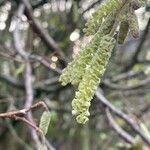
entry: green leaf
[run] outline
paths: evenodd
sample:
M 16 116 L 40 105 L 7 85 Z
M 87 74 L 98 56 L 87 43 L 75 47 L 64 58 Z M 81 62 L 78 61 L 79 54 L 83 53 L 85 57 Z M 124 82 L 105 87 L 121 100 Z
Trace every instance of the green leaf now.
M 41 117 L 39 127 L 43 132 L 44 135 L 48 134 L 47 133 L 50 122 L 50 118 L 51 118 L 50 112 L 46 111 L 44 111 Z

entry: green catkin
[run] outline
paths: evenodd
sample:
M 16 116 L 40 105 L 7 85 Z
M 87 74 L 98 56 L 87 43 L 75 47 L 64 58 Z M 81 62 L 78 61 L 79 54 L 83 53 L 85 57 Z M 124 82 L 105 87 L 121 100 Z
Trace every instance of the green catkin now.
M 75 60 L 69 63 L 68 64 L 66 68 L 64 69 L 63 70 L 61 75 L 59 79 L 59 80 L 63 86 L 64 86 L 71 82 L 72 78 L 72 75 L 73 65 L 75 62 Z
M 89 44 L 85 45 L 87 46 L 82 50 L 80 52 L 74 59 L 71 63 L 68 64 L 67 68 L 64 69 L 62 75 L 61 75 L 59 80 L 62 82 L 62 85 L 65 85 L 70 82 L 74 85 L 78 85 L 81 80 L 83 75 L 84 75 L 86 66 L 90 62 L 92 58 L 94 53 L 95 53 L 98 48 L 99 42 L 102 36 L 107 34 L 110 33 L 111 30 L 115 22 L 116 14 L 117 13 L 112 13 L 108 15 L 105 20 L 101 25 L 100 29 L 99 30 L 95 35 Z
M 135 38 L 138 38 L 139 36 L 139 26 L 137 17 L 133 10 L 131 10 L 127 15 L 127 20 L 128 22 L 131 35 Z
M 139 32 L 138 21 L 136 16 L 133 10 L 139 8 L 139 1 L 136 6 L 134 0 L 107 0 L 107 2 L 102 5 L 92 16 L 87 23 L 86 34 L 89 35 L 93 34 L 94 35 L 90 42 L 85 46 L 74 59 L 73 61 L 69 63 L 67 67 L 63 70 L 62 74 L 59 79 L 62 83 L 62 85 L 67 85 L 65 84 L 71 83 L 74 85 L 78 85 L 78 90 L 75 94 L 75 97 L 72 102 L 72 109 L 73 107 L 72 113 L 76 118 L 77 122 L 83 124 L 87 122 L 90 115 L 89 110 L 90 104 L 98 85 L 100 82 L 101 78 L 105 71 L 108 62 L 111 55 L 111 52 L 115 44 L 115 40 L 113 36 L 119 23 L 120 23 L 120 28 L 118 38 L 118 43 L 121 44 L 123 43 L 129 31 L 135 38 L 139 36 Z
M 128 33 L 129 29 L 129 27 L 128 22 L 124 21 L 123 20 L 120 24 L 120 27 L 117 40 L 119 44 L 123 44 Z
M 46 111 L 44 111 L 41 117 L 39 127 L 43 132 L 44 135 L 48 134 L 47 133 L 50 122 L 50 112 Z
M 106 66 L 111 55 L 111 52 L 115 44 L 115 40 L 110 36 L 108 35 L 104 35 L 106 36 L 103 36 L 100 42 L 99 47 L 97 51 L 94 55 L 91 62 L 90 62 L 89 66 L 86 67 L 86 71 L 79 85 L 78 90 L 80 90 L 76 92 L 74 100 L 72 102 L 72 107 L 73 109 L 72 114 L 76 116 L 76 119 L 78 123 L 80 123 L 84 124 L 88 121 L 88 117 L 90 114 L 89 112 L 90 102 L 93 97 L 99 83 L 100 83 L 100 79 L 104 73 L 105 69 Z
M 122 3 L 121 0 L 108 0 L 103 4 L 102 4 L 96 12 L 92 14 L 92 16 L 88 21 L 86 24 L 86 29 L 85 27 L 84 31 L 86 34 L 87 35 L 94 35 L 98 30 L 103 20 L 108 14 L 113 12 L 115 10 L 121 7 Z

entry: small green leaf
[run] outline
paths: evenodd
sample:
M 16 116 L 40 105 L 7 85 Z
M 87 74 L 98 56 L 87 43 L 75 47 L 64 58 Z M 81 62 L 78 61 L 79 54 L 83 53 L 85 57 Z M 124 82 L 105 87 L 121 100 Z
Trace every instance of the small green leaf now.
M 50 122 L 50 118 L 51 118 L 50 112 L 44 111 L 41 117 L 39 127 L 43 132 L 44 135 L 48 134 L 47 133 Z

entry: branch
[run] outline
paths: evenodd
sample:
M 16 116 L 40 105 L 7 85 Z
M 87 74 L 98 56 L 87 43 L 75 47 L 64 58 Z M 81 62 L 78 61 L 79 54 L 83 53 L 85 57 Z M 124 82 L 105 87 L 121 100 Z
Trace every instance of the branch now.
M 44 4 L 48 3 L 49 0 L 42 0 L 36 3 L 37 4 L 32 5 L 32 9 L 34 9 L 39 8 L 39 7 L 44 5 Z
M 99 0 L 93 3 L 87 8 L 84 10 L 83 11 L 81 15 L 83 15 L 84 14 L 96 5 L 101 3 L 102 0 Z
M 23 117 L 19 117 L 14 115 L 14 116 L 11 117 L 14 118 L 16 120 L 22 121 L 23 122 L 30 126 L 36 131 L 38 131 L 41 135 L 43 133 L 41 129 L 35 125 L 35 124 Z
M 45 103 L 41 101 L 40 101 L 28 108 L 21 109 L 19 110 L 11 111 L 3 113 L 0 113 L 0 118 L 8 118 L 22 121 L 23 122 L 30 126 L 41 134 L 42 134 L 41 128 L 40 130 L 34 123 L 29 120 L 28 120 L 24 117 L 29 114 L 28 113 L 34 109 L 39 107 L 43 107 L 47 112 L 48 110 L 48 109 Z
M 144 70 L 137 72 L 136 72 L 132 70 L 131 71 L 125 72 L 113 77 L 111 81 L 114 82 L 116 82 L 128 79 L 135 77 L 143 73 L 144 71 Z
M 14 44 L 17 51 L 20 56 L 22 56 L 25 61 L 25 75 L 24 73 L 25 79 L 25 83 L 24 83 L 26 95 L 25 108 L 26 109 L 30 108 L 32 106 L 33 100 L 33 93 L 32 76 L 32 67 L 29 59 L 28 54 L 24 49 L 20 41 L 21 38 L 19 30 L 21 19 L 21 15 L 22 17 L 25 8 L 24 4 L 20 4 L 18 7 L 18 9 L 15 17 L 17 18 L 16 21 L 16 27 L 13 33 L 14 39 Z M 38 127 L 36 127 L 35 123 L 34 123 L 32 114 L 30 111 L 27 115 L 27 119 L 23 117 L 19 117 L 15 115 L 14 114 L 14 118 L 22 121 L 28 124 L 31 134 L 32 140 L 33 140 L 35 144 L 35 148 L 38 150 L 38 148 L 40 145 L 39 137 L 38 136 L 36 131 L 38 130 Z M 33 130 L 34 129 L 36 130 Z
M 15 87 L 20 89 L 24 89 L 24 85 L 19 81 L 15 78 L 13 77 L 1 74 L 0 75 L 0 80 L 3 81 L 12 86 L 16 86 Z
M 31 60 L 30 61 L 38 62 L 45 67 L 59 74 L 61 74 L 62 70 L 61 69 L 56 67 L 57 68 L 53 68 L 52 69 L 51 64 L 46 57 L 47 56 L 42 56 L 35 54 L 31 54 L 27 52 L 26 51 L 26 55 L 29 57 L 27 58 Z M 23 60 L 20 59 L 16 57 L 17 58 L 13 57 L 17 54 L 11 52 L 15 52 L 13 51 L 15 50 L 9 47 L 7 47 L 0 43 L 0 50 L 2 50 L 2 52 L 0 52 L 0 55 L 8 59 L 15 60 L 13 61 L 22 62 L 23 64 Z M 18 52 L 17 52 L 18 54 L 20 53 Z M 13 41 L 15 42 L 15 40 Z M 13 44 L 15 45 L 17 44 Z M 16 49 L 18 49 L 17 47 Z M 8 54 L 9 53 L 11 54 Z
M 137 89 L 141 87 L 148 86 L 150 82 L 150 78 L 146 78 L 146 79 L 139 81 L 140 82 L 136 84 L 131 86 L 126 85 L 125 87 L 125 85 L 121 85 L 110 82 L 108 79 L 106 79 L 102 81 L 104 85 L 105 86 L 112 89 L 117 90 L 130 90 Z
M 34 54 L 30 55 L 29 54 L 29 58 L 32 60 L 39 62 L 44 66 L 47 68 L 56 72 L 59 74 L 61 74 L 62 70 L 61 72 L 61 69 L 60 69 L 56 67 L 57 68 L 52 68 L 49 62 L 45 59 L 44 58 L 44 57 L 37 55 L 32 55 Z
M 16 22 L 15 30 L 14 28 L 13 35 L 14 45 L 17 52 L 21 57 L 22 55 L 22 58 L 26 59 L 24 60 L 28 59 L 28 53 L 26 52 L 25 51 L 22 46 L 20 32 L 19 34 L 19 29 L 21 21 L 21 17 L 23 13 L 25 8 L 23 4 L 20 4 L 16 13 L 14 17 L 14 21 Z
M 125 72 L 131 69 L 135 64 L 139 62 L 138 57 L 142 49 L 143 45 L 145 42 L 145 41 L 149 34 L 148 35 L 150 28 L 150 17 L 146 28 L 144 32 L 138 47 L 136 51 L 131 60 L 130 64 L 127 65 L 123 70 L 123 72 Z
M 7 85 L 17 88 L 17 90 L 25 90 L 25 86 L 22 82 L 21 80 L 17 80 L 17 79 L 11 76 L 0 74 L 0 81 L 2 81 L 8 84 L 6 85 L 9 86 Z M 41 85 L 37 85 L 41 82 L 37 82 L 39 83 L 35 83 L 33 86 L 33 90 L 34 88 L 35 92 L 40 92 L 49 93 L 49 94 L 53 92 L 53 93 L 58 92 L 58 90 L 66 88 L 67 87 L 58 86 L 60 85 L 53 87 L 55 86 L 49 87 L 47 89 L 47 87 L 40 84 Z
M 127 142 L 131 144 L 134 144 L 135 142 L 134 138 L 120 127 L 116 122 L 110 112 L 108 108 L 106 108 L 105 111 L 109 122 L 111 126 L 123 139 Z
M 21 0 L 22 2 L 25 6 L 25 15 L 26 15 L 33 30 L 38 34 L 41 39 L 45 44 L 51 51 L 56 53 L 60 58 L 62 60 L 63 64 L 66 64 L 65 60 L 65 56 L 61 49 L 59 48 L 57 44 L 54 40 L 48 33 L 41 25 L 34 17 L 33 15 L 32 8 L 28 0 Z
M 34 104 L 28 108 L 21 109 L 19 110 L 11 111 L 3 113 L 0 113 L 0 118 L 10 118 L 14 116 L 23 116 L 28 115 L 26 114 L 36 108 L 41 107 L 43 107 L 47 112 L 48 110 L 48 109 L 46 105 L 43 101 L 40 101 Z
M 34 150 L 26 143 L 25 142 L 17 133 L 10 121 L 11 120 L 6 120 L 7 126 L 10 131 L 12 135 L 18 143 L 20 143 L 25 149 L 30 150 Z
M 25 87 L 26 95 L 25 108 L 30 108 L 32 105 L 33 101 L 33 97 L 34 93 L 33 95 L 32 75 L 32 68 L 30 63 L 28 59 L 26 62 L 25 78 Z M 36 131 L 31 128 L 30 129 L 32 138 L 35 143 L 35 146 L 37 150 L 38 150 L 38 148 L 40 145 L 39 137 L 38 136 L 36 132 Z M 33 120 L 33 117 L 31 112 L 30 111 L 27 115 L 27 117 L 29 121 L 30 123 L 34 125 L 31 127 L 35 126 L 35 124 Z
M 96 96 L 101 103 L 106 107 L 108 108 L 114 113 L 121 118 L 135 131 L 143 140 L 145 142 L 149 145 L 150 145 L 150 138 L 143 133 L 139 127 L 133 120 L 134 119 L 132 119 L 127 115 L 120 110 L 115 107 L 98 91 L 101 89 L 98 89 L 96 93 Z

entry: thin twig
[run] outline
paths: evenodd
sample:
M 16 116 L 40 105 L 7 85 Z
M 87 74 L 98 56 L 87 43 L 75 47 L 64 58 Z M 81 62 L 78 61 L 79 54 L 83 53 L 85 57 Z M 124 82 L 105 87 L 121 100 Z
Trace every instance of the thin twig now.
M 128 86 L 129 85 L 124 86 L 126 85 L 122 85 L 110 82 L 108 79 L 103 80 L 102 83 L 109 88 L 116 90 L 130 90 L 137 89 L 141 87 L 148 86 L 150 82 L 150 78 L 149 77 L 143 80 L 139 81 L 140 82 L 134 85 Z
M 123 72 L 129 71 L 131 68 L 132 70 L 132 68 L 135 64 L 139 62 L 139 55 L 142 50 L 144 44 L 146 39 L 147 38 L 149 34 L 148 34 L 150 30 L 150 18 L 149 18 L 147 26 L 144 32 L 140 42 L 132 58 L 130 63 L 123 69 Z
M 96 93 L 96 95 L 98 99 L 103 105 L 107 107 L 114 113 L 118 116 L 120 117 L 133 129 L 143 140 L 145 142 L 149 145 L 150 145 L 150 138 L 143 133 L 139 127 L 133 120 L 133 119 L 124 113 L 120 110 L 118 109 L 114 106 L 101 94 L 99 88 Z
M 23 122 L 30 126 L 41 134 L 43 133 L 41 129 L 36 126 L 36 125 L 25 118 L 24 117 L 20 117 L 13 115 L 15 116 L 11 116 L 16 120 L 18 120 Z
M 110 112 L 108 108 L 106 108 L 105 111 L 109 122 L 111 126 L 123 139 L 127 142 L 131 144 L 134 144 L 135 142 L 134 137 L 133 137 L 128 133 L 121 128 L 116 122 Z
M 48 110 L 48 109 L 46 105 L 43 101 L 40 101 L 34 104 L 28 108 L 26 108 L 18 110 L 11 111 L 3 113 L 0 113 L 0 118 L 11 118 L 13 116 L 23 116 L 28 115 L 26 114 L 36 108 L 41 107 L 43 107 L 47 112 Z
M 54 40 L 48 33 L 35 18 L 34 18 L 32 10 L 32 6 L 30 4 L 28 0 L 21 0 L 22 2 L 25 6 L 25 13 L 33 30 L 38 34 L 41 39 L 51 51 L 56 53 L 60 58 L 63 62 L 64 63 L 66 64 L 65 56 L 63 52 L 58 46 L 56 42 Z

